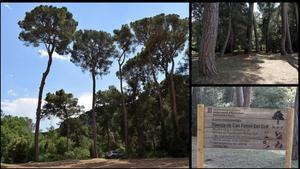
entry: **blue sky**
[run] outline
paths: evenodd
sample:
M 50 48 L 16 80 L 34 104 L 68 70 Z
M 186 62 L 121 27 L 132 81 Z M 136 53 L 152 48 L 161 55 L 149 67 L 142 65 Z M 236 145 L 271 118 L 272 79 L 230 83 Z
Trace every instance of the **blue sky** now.
M 23 42 L 17 38 L 21 30 L 16 23 L 24 18 L 26 13 L 41 4 L 50 4 L 59 7 L 66 6 L 73 15 L 74 19 L 79 22 L 77 29 L 89 29 L 102 30 L 111 33 L 115 29 L 119 29 L 122 24 L 127 24 L 133 21 L 163 13 L 169 14 L 174 13 L 178 14 L 183 18 L 188 17 L 188 3 L 1 3 L 1 108 L 5 114 L 24 116 L 31 118 L 35 123 L 35 113 L 39 86 L 42 74 L 45 70 L 47 63 L 47 58 L 44 47 L 26 47 Z M 64 56 L 55 55 L 50 72 L 47 78 L 43 94 L 43 98 L 47 92 L 55 92 L 56 90 L 63 89 L 67 92 L 73 93 L 75 97 L 79 98 L 79 103 L 89 109 L 91 106 L 92 81 L 90 75 L 86 72 L 84 73 Z M 97 79 L 97 90 L 107 90 L 109 85 L 114 85 L 119 89 L 119 81 L 115 74 L 118 68 L 116 59 L 111 66 L 109 74 Z M 58 119 L 54 118 L 50 120 L 42 120 L 40 129 L 45 130 L 52 125 L 57 128 Z M 178 57 L 177 61 L 183 56 Z

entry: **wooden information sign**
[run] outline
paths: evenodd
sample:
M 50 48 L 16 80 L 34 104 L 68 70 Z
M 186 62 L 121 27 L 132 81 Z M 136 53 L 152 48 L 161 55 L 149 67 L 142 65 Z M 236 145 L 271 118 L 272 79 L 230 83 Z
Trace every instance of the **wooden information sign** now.
M 237 107 L 228 107 L 224 108 L 218 107 L 204 107 L 204 105 L 198 105 L 197 132 L 197 136 L 198 158 L 197 167 L 203 168 L 203 148 L 220 148 L 243 149 L 254 149 L 277 150 L 286 150 L 286 160 L 285 167 L 291 166 L 291 155 L 293 128 L 293 109 L 265 109 L 259 108 Z

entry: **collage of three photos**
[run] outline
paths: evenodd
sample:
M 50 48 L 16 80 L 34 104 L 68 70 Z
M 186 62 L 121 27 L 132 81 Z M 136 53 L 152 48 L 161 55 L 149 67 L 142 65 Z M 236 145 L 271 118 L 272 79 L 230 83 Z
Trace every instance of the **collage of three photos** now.
M 17 3 L 1 2 L 1 168 L 41 168 L 45 167 L 70 168 L 246 168 L 298 168 L 298 84 L 299 33 L 298 2 L 200 2 L 122 3 Z

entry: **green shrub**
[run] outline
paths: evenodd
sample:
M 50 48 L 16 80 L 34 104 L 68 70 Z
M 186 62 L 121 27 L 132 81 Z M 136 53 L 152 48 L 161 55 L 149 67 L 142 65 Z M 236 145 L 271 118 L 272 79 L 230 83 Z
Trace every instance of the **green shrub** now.
M 28 160 L 28 154 L 30 145 L 27 139 L 22 137 L 17 137 L 14 141 L 9 144 L 8 149 L 8 156 L 10 156 L 11 157 L 13 162 L 18 162 L 16 163 L 25 162 Z
M 75 148 L 71 151 L 66 152 L 65 155 L 67 158 L 74 159 L 88 159 L 90 157 L 90 153 L 88 149 L 86 149 L 77 147 Z

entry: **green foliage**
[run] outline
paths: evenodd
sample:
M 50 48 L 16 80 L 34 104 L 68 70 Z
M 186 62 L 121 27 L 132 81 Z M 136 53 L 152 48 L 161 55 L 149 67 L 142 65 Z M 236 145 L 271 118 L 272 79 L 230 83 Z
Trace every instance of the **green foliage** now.
M 45 5 L 41 5 L 36 7 L 31 11 L 26 13 L 24 20 L 18 22 L 18 24 L 22 30 L 19 36 L 19 39 L 25 42 L 25 46 L 31 44 L 35 47 L 37 47 L 41 44 L 52 45 L 56 47 L 55 51 L 60 54 L 63 54 L 67 52 L 66 49 L 69 43 L 71 42 L 73 34 L 75 31 L 78 24 L 73 18 L 73 15 L 68 11 L 66 7 L 59 8 L 51 6 Z M 50 49 L 47 48 L 49 53 Z
M 100 76 L 104 75 L 108 73 L 108 69 L 112 62 L 109 58 L 116 55 L 115 47 L 113 44 L 113 39 L 109 33 L 103 31 L 89 30 L 80 30 L 75 33 L 73 43 L 73 48 L 71 52 L 71 61 L 76 65 L 81 67 L 83 71 L 87 71 L 96 75 L 100 75 Z
M 295 96 L 295 88 L 281 87 L 261 87 L 259 88 L 255 88 L 253 91 L 253 97 L 252 102 L 250 106 L 253 107 L 272 108 L 281 108 L 292 107 L 293 105 L 293 100 Z
M 88 149 L 80 148 L 77 147 L 75 148 L 71 151 L 66 152 L 65 154 L 67 158 L 74 159 L 86 159 L 90 157 L 90 151 Z
M 60 90 L 55 92 L 55 94 L 49 93 L 46 94 L 45 102 L 46 100 L 46 102 L 43 107 L 42 112 L 42 117 L 45 117 L 56 116 L 63 120 L 65 120 L 76 114 L 78 114 L 81 110 L 82 112 L 83 107 L 78 105 L 78 100 L 77 98 L 73 98 L 73 94 L 69 93 L 64 93 L 66 92 L 62 89 Z
M 1 162 L 5 162 L 9 163 L 14 162 L 24 162 L 28 160 L 29 158 L 29 150 L 33 141 L 32 126 L 32 122 L 30 119 L 22 117 L 15 117 L 8 115 L 9 116 L 3 115 L 5 116 L 1 116 Z

